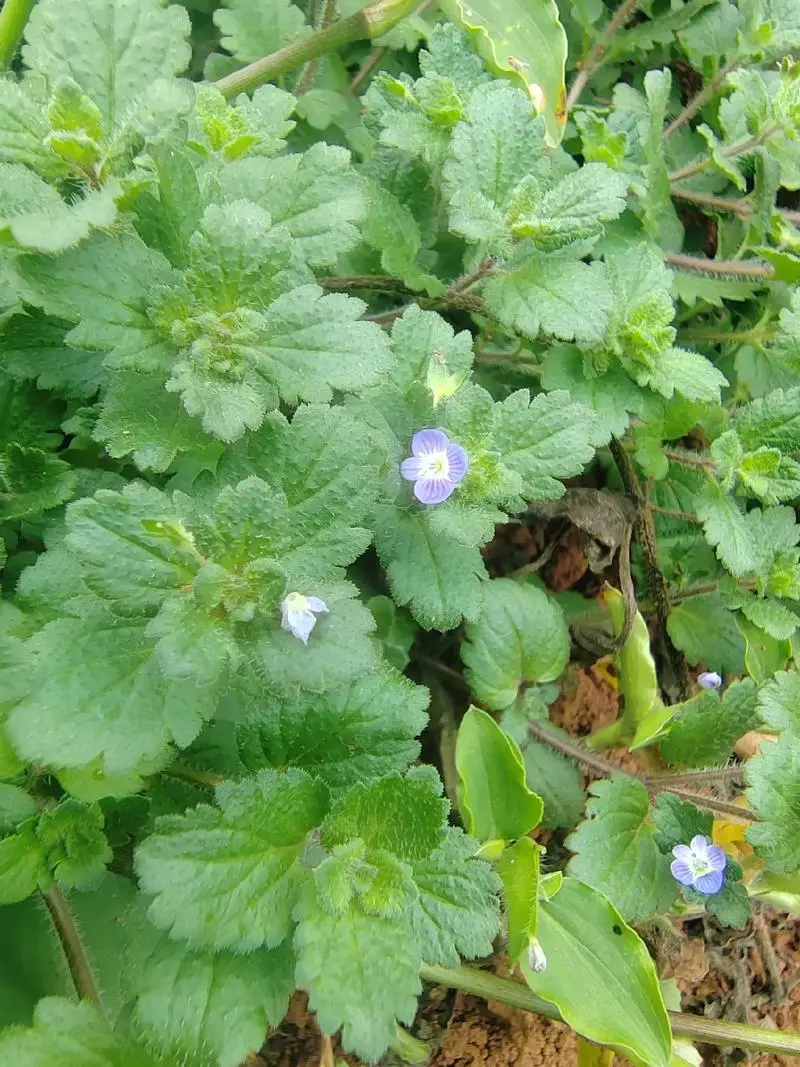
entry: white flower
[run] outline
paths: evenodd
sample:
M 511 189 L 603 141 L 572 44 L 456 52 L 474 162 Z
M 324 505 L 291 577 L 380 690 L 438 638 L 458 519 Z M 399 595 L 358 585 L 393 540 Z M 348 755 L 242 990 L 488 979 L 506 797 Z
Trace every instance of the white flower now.
M 547 966 L 547 958 L 541 945 L 537 938 L 533 937 L 529 942 L 527 955 L 528 965 L 534 973 L 540 973 L 544 972 Z
M 327 613 L 328 609 L 324 601 L 314 596 L 307 597 L 297 592 L 291 592 L 281 602 L 281 629 L 288 630 L 306 645 L 309 637 L 317 622 L 316 614 Z

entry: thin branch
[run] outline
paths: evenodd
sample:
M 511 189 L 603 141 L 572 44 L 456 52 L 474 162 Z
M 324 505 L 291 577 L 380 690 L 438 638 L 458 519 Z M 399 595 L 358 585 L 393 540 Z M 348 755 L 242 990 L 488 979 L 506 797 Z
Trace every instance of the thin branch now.
M 662 787 L 662 791 L 671 790 L 672 786 L 707 784 L 732 780 L 741 780 L 745 774 L 745 768 L 743 764 L 721 768 L 673 773 L 661 776 L 654 776 L 652 780 L 659 783 Z
M 102 1010 L 103 1005 L 86 950 L 76 926 L 67 900 L 59 887 L 55 885 L 42 895 L 60 942 L 75 990 L 80 999 L 89 1001 Z
M 738 57 L 732 60 L 719 71 L 687 104 L 679 114 L 664 130 L 662 136 L 665 139 L 669 137 L 693 118 L 711 99 L 724 82 L 728 74 L 738 67 L 741 61 Z
M 679 330 L 678 340 L 736 344 L 749 343 L 759 344 L 768 343 L 774 340 L 776 336 L 775 331 L 754 329 L 743 331 L 725 331 L 700 327 L 692 327 Z
M 365 289 L 398 295 L 404 298 L 410 298 L 422 308 L 431 310 L 442 311 L 458 310 L 484 314 L 486 309 L 483 299 L 479 296 L 466 290 L 465 286 L 474 284 L 479 278 L 477 273 L 458 280 L 440 296 L 430 297 L 422 293 L 417 293 L 407 288 L 401 279 L 385 275 L 372 275 L 341 277 L 327 276 L 317 278 L 317 283 L 324 288 L 334 291 L 346 291 L 352 289 Z M 395 319 L 405 308 L 375 316 L 369 316 L 370 321 L 382 321 L 386 315 Z M 489 271 L 483 270 L 480 278 Z
M 690 451 L 686 450 L 671 448 L 662 448 L 662 453 L 667 459 L 680 465 L 703 470 L 713 475 L 716 471 L 716 466 L 712 461 Z
M 37 0 L 5 0 L 0 13 L 0 70 L 7 68 L 12 62 L 31 12 Z
M 724 158 L 729 159 L 735 158 L 748 152 L 762 144 L 778 131 L 780 127 L 774 126 L 767 128 L 760 133 L 728 147 L 722 154 Z M 712 157 L 708 155 L 693 163 L 687 165 L 669 174 L 668 177 L 670 182 L 676 182 L 700 173 L 712 163 Z
M 686 512 L 675 509 L 660 507 L 652 504 L 648 504 L 649 510 L 653 513 L 677 519 L 689 523 L 699 524 L 701 521 L 696 514 Z
M 322 56 L 316 56 L 308 61 L 303 68 L 298 78 L 294 91 L 294 95 L 301 96 L 310 89 L 316 76 Z M 317 28 L 322 29 L 326 28 L 332 24 L 337 14 L 338 0 L 325 0 Z
M 671 197 L 704 207 L 732 213 L 744 218 L 752 214 L 752 207 L 745 198 L 728 198 L 698 193 L 678 187 L 671 189 Z
M 622 775 L 640 781 L 650 793 L 669 792 L 698 806 L 735 816 L 747 821 L 758 821 L 757 815 L 750 809 L 725 801 L 688 790 L 671 781 L 672 776 L 647 776 L 621 768 L 574 740 L 553 733 L 539 723 L 531 721 L 528 725 L 528 733 L 538 740 L 546 743 L 561 753 L 605 776 Z M 717 772 L 709 771 L 706 779 L 710 785 L 721 776 Z M 698 771 L 693 781 L 699 785 L 702 781 Z
M 735 278 L 770 279 L 774 278 L 775 270 L 772 266 L 757 261 L 715 260 L 704 257 L 697 257 L 679 253 L 666 253 L 665 262 L 674 267 L 686 270 Z
M 759 1051 L 764 1050 L 779 1054 L 800 1055 L 800 1032 L 772 1030 L 749 1024 L 735 1023 L 679 1012 L 667 1012 L 673 1036 L 690 1038 L 701 1043 Z M 423 964 L 419 976 L 426 982 L 471 993 L 486 1000 L 491 1000 L 557 1020 L 562 1020 L 555 1004 L 544 1000 L 519 980 L 499 977 L 488 972 L 465 966 L 450 968 Z
M 215 84 L 227 99 L 249 91 L 311 60 L 361 40 L 372 40 L 385 33 L 415 9 L 420 0 L 379 0 L 350 16 L 299 38 L 283 48 L 244 67 L 219 80 Z
M 224 781 L 224 777 L 216 773 L 197 770 L 177 764 L 171 764 L 164 769 L 164 773 L 170 777 L 186 782 L 201 788 L 214 789 Z
M 638 5 L 639 0 L 624 0 L 615 13 L 590 51 L 569 91 L 566 99 L 565 108 L 566 114 L 574 107 L 587 84 L 590 79 L 602 65 L 605 59 L 609 44 L 618 31 L 623 27 Z
M 389 50 L 382 46 L 373 48 L 361 64 L 351 82 L 344 88 L 343 93 L 346 95 L 355 95 L 359 90 L 365 81 L 379 65 Z

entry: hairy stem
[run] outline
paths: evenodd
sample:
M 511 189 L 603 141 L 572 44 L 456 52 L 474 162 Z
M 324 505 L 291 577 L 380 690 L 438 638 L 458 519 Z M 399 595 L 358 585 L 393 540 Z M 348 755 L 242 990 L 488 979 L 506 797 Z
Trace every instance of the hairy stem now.
M 202 771 L 176 764 L 171 764 L 165 768 L 163 773 L 171 777 L 202 788 L 214 789 L 224 781 L 224 776 L 212 772 Z
M 317 73 L 321 59 L 321 55 L 309 60 L 302 69 L 294 89 L 294 94 L 299 97 L 311 88 Z M 325 0 L 321 15 L 317 24 L 317 29 L 324 29 L 331 25 L 336 17 L 338 5 L 338 0 Z
M 380 0 L 347 17 L 302 37 L 274 53 L 262 58 L 219 80 L 214 84 L 229 100 L 241 93 L 250 91 L 270 80 L 311 60 L 360 40 L 372 40 L 384 34 L 418 6 L 419 0 Z
M 703 457 L 696 453 L 687 450 L 671 448 L 662 448 L 662 453 L 667 459 L 680 465 L 696 469 L 700 469 L 712 474 L 716 472 L 716 466 L 712 461 Z
M 665 262 L 674 267 L 685 270 L 737 278 L 770 279 L 774 277 L 775 271 L 772 266 L 758 261 L 715 260 L 704 257 L 697 257 L 679 253 L 666 253 Z
M 753 209 L 747 198 L 732 198 L 700 193 L 678 187 L 671 189 L 671 197 L 711 209 L 733 213 L 742 218 L 747 218 L 753 213 Z M 775 211 L 788 222 L 794 225 L 800 224 L 800 212 L 784 208 L 776 207 Z
M 800 1032 L 767 1030 L 758 1026 L 712 1019 L 681 1012 L 668 1012 L 671 1029 L 674 1036 L 688 1038 L 703 1043 L 758 1051 L 763 1050 L 779 1054 L 800 1055 Z M 463 965 L 457 968 L 423 965 L 419 974 L 423 981 L 468 992 L 487 1000 L 492 1000 L 558 1020 L 562 1018 L 555 1005 L 542 999 L 526 985 L 514 979 L 504 978 Z
M 651 513 L 657 514 L 677 519 L 688 523 L 692 523 L 696 524 L 702 522 L 697 515 L 675 509 L 666 508 L 650 504 L 648 506 Z
M 751 136 L 745 140 L 730 146 L 722 153 L 725 158 L 730 159 L 743 155 L 762 144 L 780 130 L 778 126 L 768 127 L 759 134 Z M 676 182 L 700 173 L 712 164 L 712 156 L 707 156 L 702 159 L 687 165 L 668 175 L 670 182 Z
M 616 34 L 622 28 L 637 6 L 640 0 L 624 0 L 595 43 L 577 75 L 570 89 L 566 99 L 565 109 L 567 113 L 574 107 L 587 84 L 590 79 L 603 64 L 610 42 Z
M 0 70 L 8 67 L 13 59 L 31 12 L 37 0 L 6 0 L 0 12 Z
M 561 753 L 603 775 L 623 775 L 640 781 L 650 793 L 669 792 L 698 806 L 732 815 L 747 821 L 757 821 L 758 817 L 752 810 L 732 803 L 684 789 L 672 776 L 648 776 L 620 768 L 595 752 L 591 752 L 583 745 L 569 738 L 555 734 L 537 722 L 530 722 L 527 731 L 536 739 L 546 743 Z M 693 784 L 712 783 L 727 775 L 717 772 L 697 772 L 692 780 Z M 702 779 L 699 774 L 707 774 Z M 684 777 L 679 775 L 675 779 Z
M 757 329 L 742 331 L 725 331 L 711 328 L 694 327 L 679 330 L 678 340 L 739 344 L 746 343 L 753 343 L 757 344 L 766 343 L 774 340 L 776 335 L 772 330 Z
M 740 64 L 741 60 L 737 58 L 731 61 L 725 66 L 691 99 L 679 114 L 664 130 L 662 136 L 665 139 L 669 137 L 693 118 L 711 99 L 724 82 L 728 74 Z
M 76 926 L 66 898 L 59 887 L 55 885 L 42 895 L 61 944 L 75 990 L 80 999 L 89 1001 L 102 1010 L 103 1005 L 86 950 Z
M 352 289 L 366 289 L 413 299 L 421 308 L 439 311 L 457 310 L 474 312 L 480 314 L 485 313 L 485 304 L 481 297 L 467 290 L 467 286 L 472 285 L 488 272 L 488 268 L 458 280 L 439 297 L 432 297 L 409 290 L 401 279 L 386 275 L 370 275 L 345 277 L 327 276 L 318 278 L 316 282 L 324 288 L 334 291 L 344 291 Z M 404 309 L 399 309 L 370 317 L 371 321 L 378 321 L 386 315 L 397 317 Z

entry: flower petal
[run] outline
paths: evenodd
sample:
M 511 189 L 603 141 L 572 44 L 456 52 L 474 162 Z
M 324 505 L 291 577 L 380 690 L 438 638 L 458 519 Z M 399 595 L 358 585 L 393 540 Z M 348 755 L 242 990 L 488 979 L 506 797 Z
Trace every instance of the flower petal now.
M 400 472 L 403 478 L 410 481 L 415 481 L 419 477 L 421 461 L 416 455 L 403 460 L 400 466 Z
M 458 484 L 467 473 L 469 466 L 469 459 L 467 454 L 461 445 L 451 443 L 447 447 L 446 452 L 449 468 L 449 476 L 454 485 Z
M 675 858 L 686 862 L 690 862 L 693 856 L 691 848 L 684 844 L 678 844 L 672 849 L 672 853 Z
M 722 684 L 722 679 L 720 674 L 716 672 L 710 672 L 706 671 L 698 675 L 697 681 L 700 686 L 707 689 L 718 689 Z
M 724 872 L 716 870 L 695 879 L 694 888 L 698 891 L 707 895 L 713 895 L 717 893 L 721 890 L 724 880 Z
M 705 859 L 707 854 L 708 848 L 710 843 L 706 837 L 702 835 L 697 835 L 691 839 L 690 847 L 695 856 L 699 858 Z
M 415 497 L 422 503 L 430 505 L 440 503 L 447 499 L 453 491 L 454 486 L 451 480 L 447 478 L 423 478 L 416 481 L 413 490 Z
M 429 428 L 418 431 L 412 438 L 411 449 L 413 455 L 416 456 L 446 451 L 450 442 L 446 434 L 441 429 L 432 429 Z
M 310 596 L 307 598 L 308 602 L 308 606 L 312 612 L 319 613 L 328 613 L 328 608 L 325 602 L 320 598 L 314 596 Z
M 707 861 L 713 871 L 723 871 L 726 869 L 728 856 L 720 846 L 712 845 L 707 848 Z
M 690 886 L 694 881 L 694 872 L 691 866 L 683 860 L 676 860 L 671 863 L 670 868 L 673 877 L 680 883 L 685 886 Z

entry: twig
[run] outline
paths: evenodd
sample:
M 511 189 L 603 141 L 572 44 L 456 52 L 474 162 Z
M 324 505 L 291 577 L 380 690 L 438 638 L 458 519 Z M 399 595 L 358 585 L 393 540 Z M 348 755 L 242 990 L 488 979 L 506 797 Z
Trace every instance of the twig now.
M 574 107 L 589 80 L 603 64 L 609 43 L 616 34 L 623 26 L 638 5 L 639 0 L 624 0 L 617 10 L 592 48 L 587 58 L 582 65 L 570 89 L 566 99 L 565 108 L 567 114 Z
M 741 60 L 737 58 L 730 61 L 691 99 L 679 114 L 664 130 L 662 135 L 664 139 L 668 138 L 689 121 L 705 106 L 725 81 L 727 75 L 737 68 Z
M 743 764 L 728 767 L 704 770 L 673 773 L 661 776 L 653 776 L 652 780 L 659 783 L 664 789 L 669 790 L 674 786 L 698 784 L 711 784 L 731 779 L 738 780 L 744 777 L 746 770 Z
M 31 12 L 37 0 L 6 0 L 0 12 L 0 70 L 4 69 L 9 66 L 13 59 Z
M 322 56 L 316 56 L 308 61 L 303 68 L 298 78 L 294 91 L 294 95 L 301 96 L 310 89 L 315 78 Z M 331 25 L 337 15 L 338 0 L 325 0 L 321 15 L 317 25 L 317 29 L 323 29 Z
M 360 40 L 372 40 L 385 33 L 414 10 L 419 0 L 379 0 L 350 16 L 299 38 L 283 48 L 244 67 L 217 81 L 215 86 L 228 99 L 249 91 L 274 78 L 311 60 Z
M 660 507 L 652 504 L 648 504 L 649 510 L 653 513 L 677 519 L 689 523 L 699 524 L 701 521 L 697 515 L 675 509 Z
M 769 979 L 771 998 L 774 1003 L 781 1003 L 786 998 L 786 990 L 780 974 L 777 957 L 769 930 L 766 923 L 762 906 L 758 904 L 752 910 L 753 929 L 757 945 Z
M 763 1050 L 786 1055 L 800 1055 L 800 1033 L 792 1031 L 776 1031 L 749 1024 L 733 1023 L 680 1012 L 667 1012 L 673 1035 L 717 1046 L 730 1046 L 758 1051 Z M 468 992 L 487 1000 L 493 1000 L 560 1021 L 561 1016 L 554 1004 L 541 998 L 526 985 L 517 980 L 499 977 L 488 972 L 465 966 L 450 968 L 423 964 L 419 976 L 426 982 Z
M 669 460 L 684 466 L 691 467 L 703 470 L 709 473 L 715 473 L 716 467 L 712 461 L 687 450 L 662 448 L 663 455 Z
M 725 801 L 687 790 L 671 781 L 672 776 L 648 776 L 619 767 L 603 757 L 589 750 L 578 742 L 552 732 L 538 722 L 529 722 L 528 727 L 529 734 L 538 740 L 546 743 L 561 753 L 605 776 L 622 775 L 640 781 L 650 793 L 669 792 L 698 806 L 735 816 L 747 821 L 758 821 L 757 815 L 750 809 Z M 710 770 L 706 774 L 709 785 L 721 776 L 716 772 Z M 697 772 L 694 782 L 699 784 L 702 780 L 698 777 L 701 772 Z
M 658 633 L 669 656 L 681 698 L 686 700 L 690 694 L 688 669 L 684 657 L 672 644 L 667 631 L 667 621 L 669 613 L 669 602 L 667 585 L 658 563 L 657 539 L 652 515 L 647 505 L 647 500 L 630 457 L 618 439 L 612 436 L 609 446 L 623 482 L 624 488 L 635 504 L 634 533 L 642 551 L 647 585 L 656 610 Z
M 334 291 L 345 291 L 351 289 L 367 289 L 410 298 L 422 308 L 431 310 L 444 311 L 458 310 L 484 314 L 486 309 L 482 297 L 466 290 L 460 279 L 438 297 L 431 297 L 408 289 L 401 279 L 380 275 L 348 276 L 347 277 L 325 276 L 317 279 L 317 283 L 324 288 Z M 404 308 L 397 312 L 393 311 L 381 315 L 367 317 L 372 321 L 382 321 L 385 314 L 389 314 L 393 318 L 402 313 Z M 469 286 L 479 279 L 470 275 Z M 481 277 L 489 271 L 483 271 Z
M 351 82 L 344 88 L 343 93 L 346 95 L 355 95 L 361 87 L 364 82 L 380 63 L 389 50 L 384 47 L 374 47 L 361 64 Z
M 735 158 L 748 152 L 763 143 L 780 130 L 778 126 L 767 127 L 767 128 L 759 134 L 730 146 L 722 153 L 723 157 L 728 159 Z M 710 155 L 670 173 L 668 177 L 670 182 L 676 182 L 695 175 L 706 169 L 713 162 Z
M 102 1001 L 85 947 L 76 926 L 67 900 L 58 886 L 54 885 L 42 895 L 61 944 L 75 990 L 80 999 L 89 1001 L 102 1010 Z
M 678 187 L 671 189 L 671 197 L 704 207 L 735 214 L 743 218 L 752 214 L 752 208 L 745 198 L 730 198 L 698 193 Z
M 704 257 L 697 257 L 679 253 L 666 253 L 665 262 L 674 267 L 681 269 L 730 277 L 761 279 L 773 279 L 776 270 L 770 265 L 755 261 L 715 260 Z

